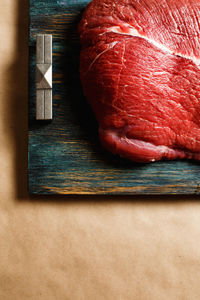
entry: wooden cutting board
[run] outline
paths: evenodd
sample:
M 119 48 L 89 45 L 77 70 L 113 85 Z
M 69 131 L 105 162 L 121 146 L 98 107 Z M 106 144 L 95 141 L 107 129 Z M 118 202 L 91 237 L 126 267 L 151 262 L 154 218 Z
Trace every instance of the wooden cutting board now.
M 79 76 L 79 57 L 80 47 L 77 32 L 77 25 L 80 19 L 81 13 L 89 1 L 85 0 L 30 0 L 29 75 L 29 192 L 33 194 L 200 194 L 200 186 L 199 179 L 200 163 L 191 161 L 166 161 L 149 164 L 136 164 L 119 158 L 105 151 L 99 144 L 97 131 L 98 127 L 92 112 L 82 92 Z M 36 35 L 40 33 L 53 34 L 53 121 L 49 122 L 35 120 L 35 73 Z

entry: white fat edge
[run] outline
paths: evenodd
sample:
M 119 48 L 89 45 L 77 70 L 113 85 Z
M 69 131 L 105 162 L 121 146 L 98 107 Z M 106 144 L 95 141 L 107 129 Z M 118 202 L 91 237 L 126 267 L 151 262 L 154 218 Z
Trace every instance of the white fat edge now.
M 200 64 L 200 59 L 186 55 L 182 54 L 183 53 L 173 51 L 164 45 L 146 36 L 139 33 L 137 29 L 128 24 L 123 25 L 124 28 L 125 26 L 128 30 L 128 32 L 123 32 L 121 27 L 119 26 L 114 26 L 107 28 L 105 32 L 102 34 L 101 35 L 112 32 L 123 35 L 137 37 L 141 38 L 147 41 L 159 49 L 169 54 L 174 55 L 187 59 L 191 60 L 193 63 L 199 66 Z
M 122 136 L 118 138 L 120 138 L 120 139 L 125 141 L 129 144 L 134 145 L 134 146 L 139 148 L 143 147 L 147 147 L 147 148 L 149 147 L 150 149 L 158 151 L 163 154 L 165 153 L 169 153 L 175 150 L 168 147 L 169 146 L 159 145 L 155 145 L 152 143 L 144 141 L 131 138 L 127 138 L 126 136 Z
M 127 136 L 121 136 L 117 134 L 115 130 L 109 130 L 109 135 L 115 138 L 116 137 L 117 137 L 121 140 L 123 140 L 128 144 L 136 146 L 135 147 L 142 148 L 146 147 L 151 149 L 154 150 L 158 151 L 163 154 L 168 153 L 174 152 L 175 149 L 169 148 L 168 146 L 160 145 L 156 145 L 150 142 L 147 142 L 142 140 L 131 138 L 127 138 Z M 182 152 L 181 150 L 178 151 Z M 154 161 L 154 160 L 155 159 L 151 160 Z

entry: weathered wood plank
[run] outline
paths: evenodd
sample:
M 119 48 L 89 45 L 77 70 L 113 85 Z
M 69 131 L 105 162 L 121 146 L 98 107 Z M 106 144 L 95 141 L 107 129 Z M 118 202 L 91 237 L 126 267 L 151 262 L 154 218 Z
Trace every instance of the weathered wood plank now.
M 91 110 L 83 96 L 78 73 L 80 47 L 77 32 L 77 26 L 81 12 L 88 2 L 84 0 L 30 0 L 30 32 L 29 47 L 30 53 L 29 94 L 29 193 L 44 194 L 128 194 L 200 194 L 199 174 L 200 166 L 197 162 L 178 161 L 174 162 L 159 162 L 152 164 L 134 164 L 114 156 L 103 150 L 99 144 L 97 132 L 97 125 Z M 35 37 L 37 33 L 46 33 L 53 34 L 53 102 L 54 118 L 51 123 L 42 123 L 35 120 Z

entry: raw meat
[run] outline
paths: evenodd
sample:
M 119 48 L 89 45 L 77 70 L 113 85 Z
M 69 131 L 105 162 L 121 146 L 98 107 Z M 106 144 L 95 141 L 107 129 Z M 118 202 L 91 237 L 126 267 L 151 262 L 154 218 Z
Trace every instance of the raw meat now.
M 84 93 L 93 109 L 99 124 L 99 134 L 102 145 L 111 152 L 134 161 L 145 162 L 151 162 L 163 159 L 193 159 L 200 160 L 200 0 L 93 0 L 87 7 L 83 15 L 79 28 L 80 38 L 82 46 L 80 62 L 80 72 Z

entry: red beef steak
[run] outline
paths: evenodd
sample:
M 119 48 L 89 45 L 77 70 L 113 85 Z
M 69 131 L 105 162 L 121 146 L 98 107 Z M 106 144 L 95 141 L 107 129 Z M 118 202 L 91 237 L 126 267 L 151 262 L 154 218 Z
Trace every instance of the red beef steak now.
M 79 26 L 80 39 L 82 47 L 80 61 L 80 74 L 84 93 L 93 109 L 99 124 L 99 134 L 102 145 L 111 152 L 134 161 L 145 162 L 151 162 L 163 159 L 193 159 L 200 160 L 200 0 L 93 0 L 86 8 Z

